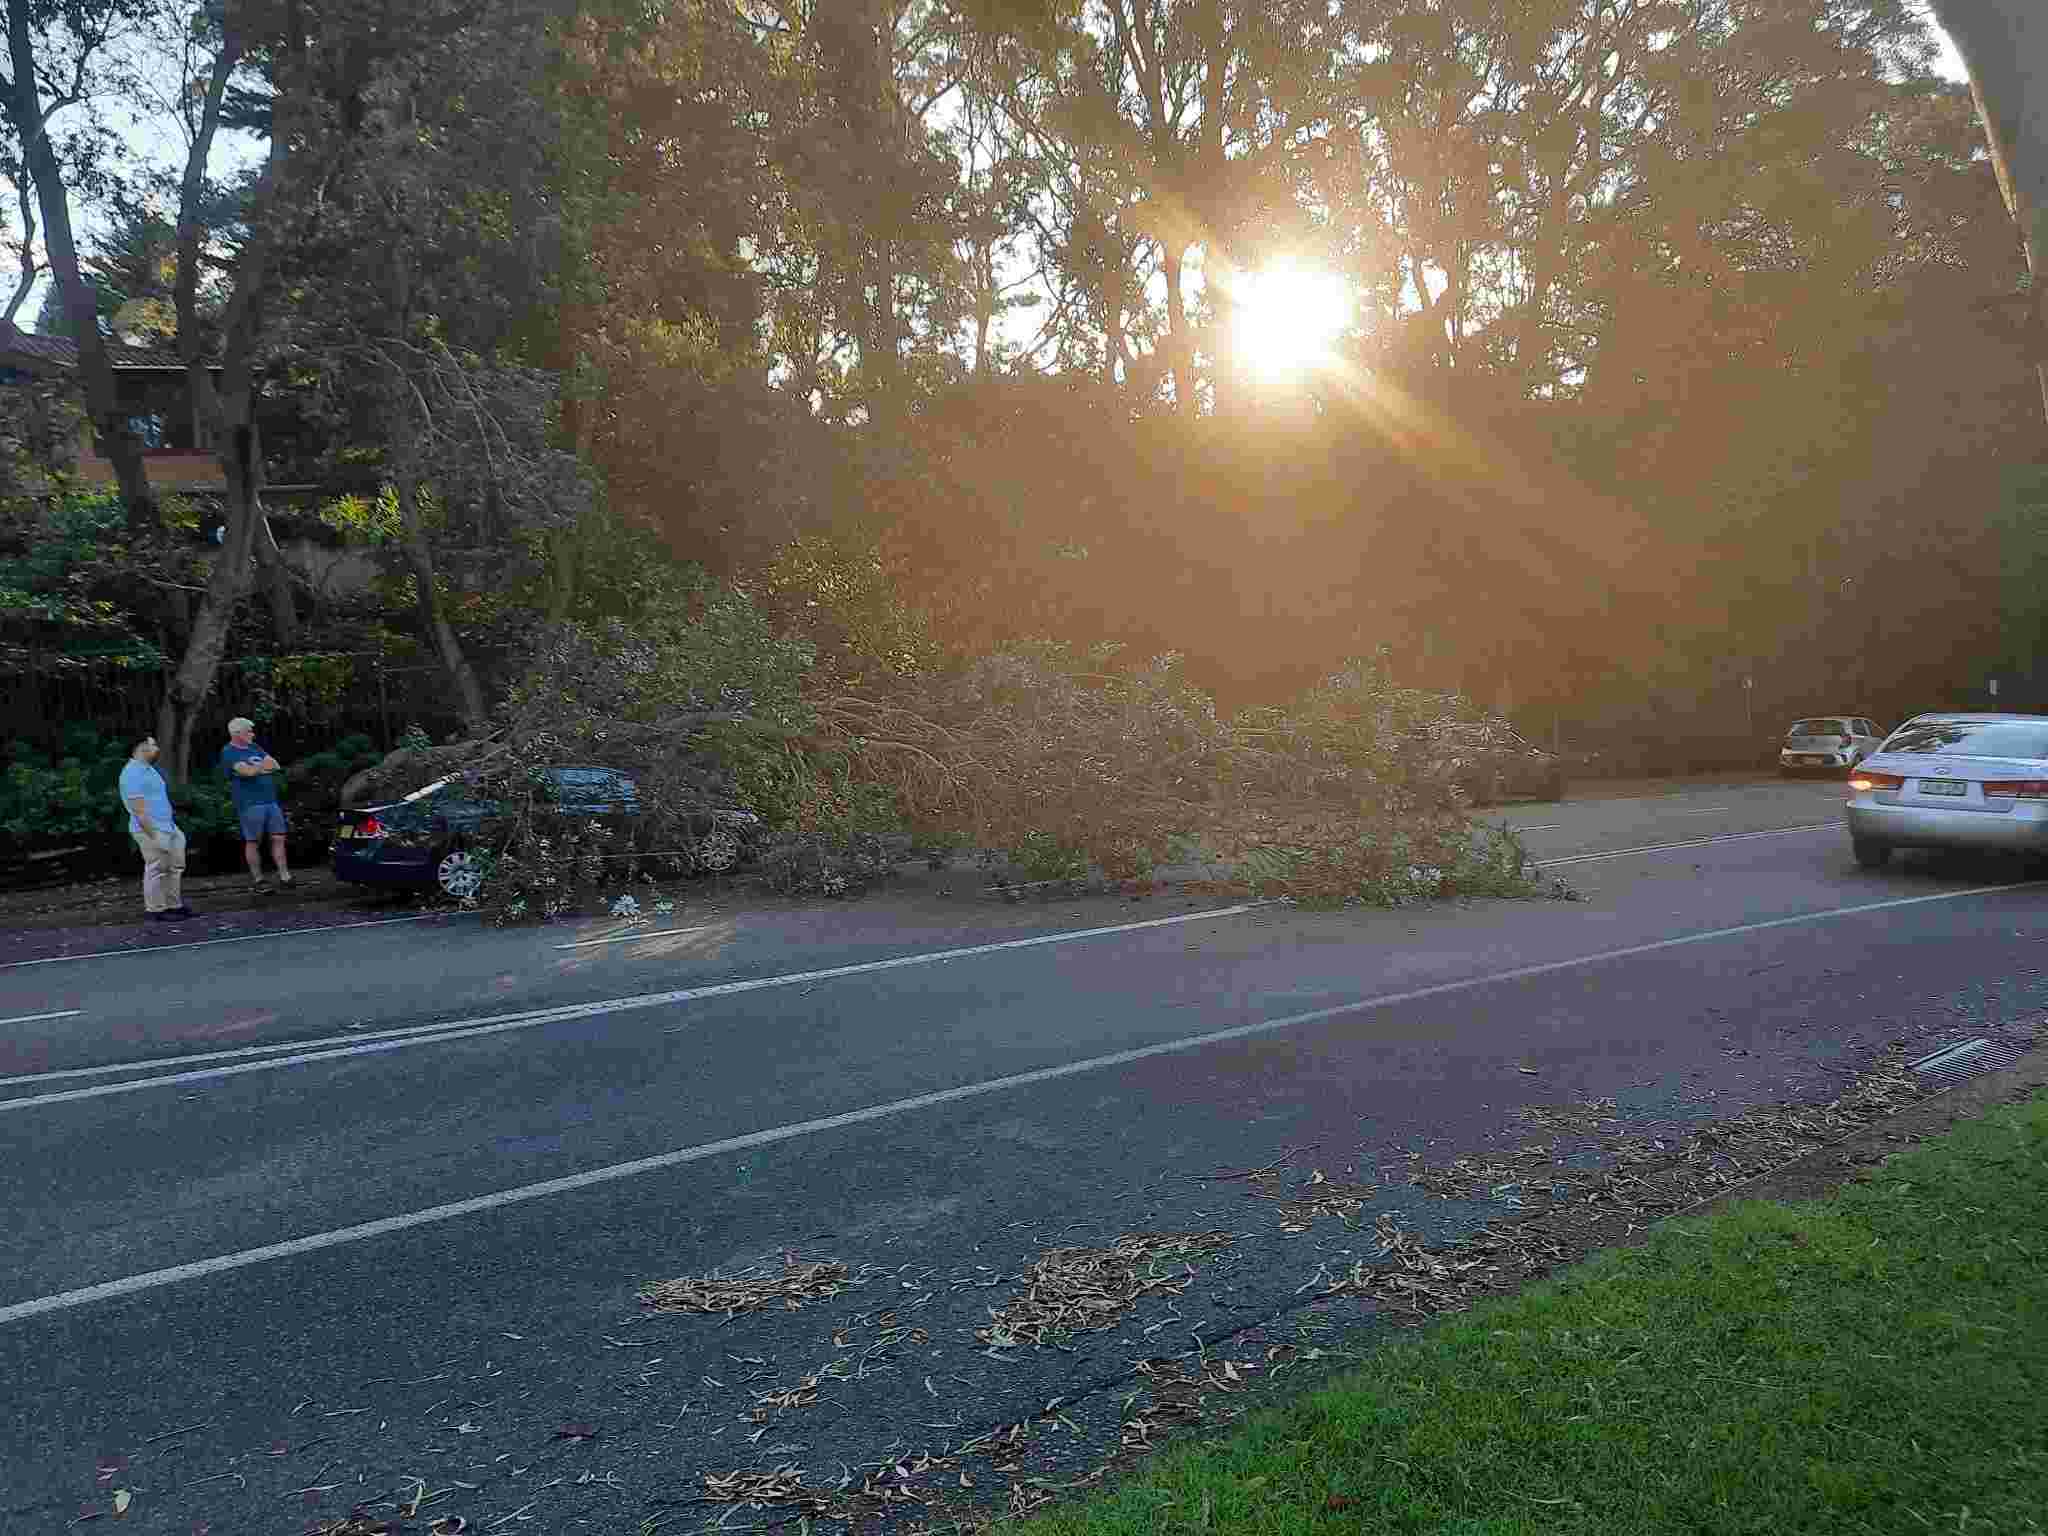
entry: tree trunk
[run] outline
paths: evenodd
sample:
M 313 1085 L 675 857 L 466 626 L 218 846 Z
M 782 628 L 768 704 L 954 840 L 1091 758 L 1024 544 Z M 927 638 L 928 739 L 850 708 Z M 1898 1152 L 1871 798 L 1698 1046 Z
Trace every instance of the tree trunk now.
M 1163 347 L 1165 368 L 1172 381 L 1174 407 L 1177 411 L 1191 407 L 1190 354 L 1186 333 L 1188 324 L 1183 281 L 1183 252 L 1176 239 L 1170 237 L 1163 249 L 1162 267 L 1166 285 L 1169 333 Z
M 2048 8 L 2039 0 L 1935 0 L 1934 9 L 1963 57 L 2001 191 L 2022 240 L 2032 281 L 2030 319 L 2038 356 L 2048 338 Z M 2043 396 L 2044 415 L 2048 415 L 2048 359 L 2036 363 Z
M 58 282 L 77 345 L 79 377 L 98 446 L 114 467 L 131 533 L 150 533 L 158 527 L 157 503 L 146 473 L 141 444 L 120 409 L 106 344 L 99 331 L 95 296 L 82 277 L 62 170 L 50 140 L 42 104 L 28 0 L 8 0 L 8 28 L 13 90 L 5 108 L 21 144 L 24 166 L 33 181 L 41 211 L 50 266 Z
M 486 727 L 486 712 L 480 683 L 455 633 L 438 605 L 432 548 L 420 519 L 418 477 L 408 469 L 398 475 L 397 495 L 406 551 L 414 570 L 417 589 L 417 612 L 422 637 L 440 659 L 455 689 L 466 725 L 475 733 Z
M 217 418 L 224 432 L 220 450 L 227 487 L 225 537 L 221 554 L 195 617 L 185 654 L 170 683 L 159 713 L 158 739 L 174 785 L 188 781 L 192 727 L 198 709 L 211 689 L 234 615 L 247 587 L 254 542 L 261 517 L 262 456 L 254 415 L 254 360 L 264 324 L 264 310 L 281 236 L 281 190 L 297 171 L 288 125 L 280 123 L 270 139 L 268 153 L 251 201 L 250 234 L 243 244 L 224 321 L 220 388 L 216 392 Z
M 156 735 L 169 782 L 178 786 L 189 782 L 192 739 L 199 709 L 211 691 L 239 603 L 248 583 L 252 545 L 258 519 L 254 509 L 260 494 L 261 454 L 253 426 L 242 426 L 233 433 L 231 452 L 223 456 L 228 488 L 227 534 L 192 626 L 185 653 L 160 705 Z
M 266 600 L 271 612 L 275 635 L 280 645 L 287 648 L 295 647 L 300 642 L 301 626 L 290 568 L 283 558 L 265 512 L 259 505 L 253 510 L 257 525 L 252 540 L 254 557 L 264 585 Z

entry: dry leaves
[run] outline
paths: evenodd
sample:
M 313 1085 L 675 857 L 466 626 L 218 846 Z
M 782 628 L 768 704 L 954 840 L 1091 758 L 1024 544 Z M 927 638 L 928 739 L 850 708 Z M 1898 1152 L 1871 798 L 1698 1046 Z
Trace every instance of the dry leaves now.
M 892 1367 L 902 1346 L 920 1347 L 930 1343 L 926 1330 L 901 1324 L 892 1310 L 858 1317 L 833 1330 L 832 1343 L 842 1354 L 787 1385 L 751 1392 L 753 1405 L 742 1417 L 745 1421 L 764 1426 L 776 1415 L 815 1405 L 827 1383 L 863 1380 L 871 1371 Z M 863 1344 L 852 1331 L 859 1326 L 872 1326 L 876 1331 L 875 1338 Z
M 1566 1260 L 1574 1228 L 1613 1222 L 1634 1231 L 1857 1132 L 1924 1097 L 1921 1085 L 1896 1055 L 1823 1107 L 1775 1106 L 1751 1111 L 1729 1122 L 1703 1127 L 1684 1142 L 1605 1136 L 1616 1165 L 1603 1171 L 1568 1170 L 1554 1163 L 1552 1149 L 1525 1147 L 1506 1163 L 1466 1157 L 1445 1167 L 1418 1169 L 1410 1183 L 1455 1199 L 1491 1196 L 1522 1206 L 1544 1202 L 1526 1216 L 1481 1231 L 1441 1248 L 1431 1247 L 1389 1213 L 1376 1218 L 1379 1252 L 1332 1279 L 1326 1266 L 1301 1290 L 1360 1296 L 1411 1322 L 1466 1308 L 1482 1296 L 1518 1287 Z M 1523 1110 L 1522 1119 L 1581 1136 L 1613 1122 L 1613 1101 L 1596 1099 L 1583 1105 Z
M 1273 1194 L 1280 1202 L 1281 1230 L 1290 1233 L 1304 1233 L 1321 1217 L 1334 1217 L 1347 1223 L 1355 1221 L 1378 1193 L 1372 1186 L 1328 1179 L 1321 1169 L 1315 1169 L 1308 1182 L 1289 1194 Z M 1261 1193 L 1272 1193 L 1262 1188 Z
M 1233 1394 L 1247 1390 L 1247 1375 L 1262 1368 L 1257 1361 L 1210 1360 L 1203 1352 L 1190 1356 L 1148 1359 L 1136 1363 L 1134 1371 L 1149 1382 L 1148 1402 L 1139 1407 L 1135 1395 L 1127 1401 L 1120 1439 L 1125 1450 L 1151 1450 L 1160 1436 L 1174 1428 L 1203 1422 L 1207 1398 L 1213 1394 Z
M 805 1304 L 827 1299 L 864 1282 L 873 1271 L 865 1268 L 856 1275 L 847 1264 L 834 1260 L 804 1262 L 787 1252 L 780 1270 L 763 1265 L 731 1276 L 682 1277 L 650 1285 L 639 1292 L 643 1303 L 660 1311 L 732 1316 L 780 1305 L 785 1310 L 798 1310 Z
M 805 1469 L 793 1463 L 786 1463 L 767 1471 L 738 1470 L 722 1475 L 704 1473 L 703 1480 L 707 1498 L 714 1502 L 737 1504 L 754 1508 L 793 1507 L 808 1513 L 822 1513 L 830 1503 L 828 1492 L 806 1486 L 803 1480 Z
M 1357 1295 L 1417 1323 L 1440 1312 L 1464 1310 L 1482 1296 L 1518 1285 L 1543 1273 L 1568 1256 L 1564 1248 L 1544 1235 L 1535 1222 L 1504 1229 L 1486 1229 L 1444 1249 L 1432 1248 L 1388 1212 L 1376 1218 L 1375 1233 L 1381 1246 L 1374 1260 L 1359 1260 L 1333 1279 L 1325 1266 L 1307 1289 L 1320 1284 L 1320 1296 Z
M 1548 1199 L 1561 1177 L 1554 1148 L 1533 1144 L 1522 1147 L 1505 1158 L 1464 1157 L 1442 1167 L 1417 1168 L 1407 1182 L 1441 1198 L 1467 1200 L 1496 1199 L 1516 1207 Z
M 1213 1231 L 1197 1233 L 1126 1234 L 1107 1248 L 1059 1248 L 1048 1251 L 1027 1268 L 1021 1282 L 1026 1289 L 999 1308 L 990 1308 L 991 1326 L 976 1332 L 976 1338 L 992 1349 L 1047 1344 L 1067 1334 L 1112 1328 L 1139 1299 L 1150 1294 L 1180 1295 L 1195 1275 L 1188 1259 L 1229 1247 L 1236 1240 L 1233 1232 Z M 1160 1272 L 1160 1264 L 1177 1266 Z
M 1563 1134 L 1594 1135 L 1616 1119 L 1617 1104 L 1612 1098 L 1600 1098 L 1563 1106 L 1527 1106 L 1517 1112 L 1517 1117 L 1528 1124 Z

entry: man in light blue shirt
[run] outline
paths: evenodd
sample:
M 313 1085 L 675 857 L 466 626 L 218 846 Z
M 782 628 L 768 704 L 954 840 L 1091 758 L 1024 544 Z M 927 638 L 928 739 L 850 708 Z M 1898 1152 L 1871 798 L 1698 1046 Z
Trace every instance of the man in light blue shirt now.
M 137 743 L 119 778 L 120 799 L 129 813 L 129 828 L 144 861 L 143 896 L 147 920 L 174 921 L 194 915 L 183 901 L 181 888 L 186 859 L 186 836 L 176 825 L 166 782 L 154 764 L 160 752 L 154 736 L 147 736 Z

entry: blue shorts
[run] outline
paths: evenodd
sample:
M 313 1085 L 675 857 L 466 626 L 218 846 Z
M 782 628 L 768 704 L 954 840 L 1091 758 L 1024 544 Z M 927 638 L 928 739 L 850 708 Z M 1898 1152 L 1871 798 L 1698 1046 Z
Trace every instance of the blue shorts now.
M 281 807 L 276 801 L 240 810 L 239 817 L 242 835 L 245 841 L 256 841 L 266 835 L 283 836 L 287 831 L 287 822 Z

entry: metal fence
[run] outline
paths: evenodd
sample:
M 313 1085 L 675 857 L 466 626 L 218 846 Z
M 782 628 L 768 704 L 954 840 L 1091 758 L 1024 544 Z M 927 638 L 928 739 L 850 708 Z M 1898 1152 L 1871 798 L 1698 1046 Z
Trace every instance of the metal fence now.
M 195 743 L 225 740 L 227 720 L 244 715 L 257 722 L 259 736 L 272 751 L 288 759 L 320 752 L 348 736 L 368 737 L 376 750 L 390 750 L 413 725 L 438 742 L 465 729 L 445 671 L 439 665 L 392 662 L 376 654 L 318 653 L 310 655 L 250 658 L 223 663 L 196 722 Z M 23 742 L 40 753 L 57 753 L 82 729 L 116 737 L 136 737 L 153 730 L 171 669 L 24 651 L 0 659 L 0 739 Z M 488 653 L 470 657 L 489 696 L 504 671 L 507 658 Z

